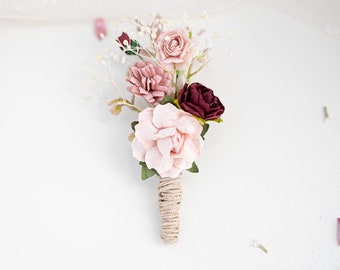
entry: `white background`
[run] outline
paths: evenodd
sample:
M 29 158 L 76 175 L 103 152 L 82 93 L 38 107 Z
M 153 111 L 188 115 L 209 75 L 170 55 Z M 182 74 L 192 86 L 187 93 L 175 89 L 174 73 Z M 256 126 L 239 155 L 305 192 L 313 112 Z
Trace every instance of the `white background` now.
M 216 38 L 213 43 L 212 62 L 196 79 L 213 89 L 227 107 L 223 124 L 211 125 L 202 155 L 198 162 L 200 173 L 195 175 L 185 173 L 183 177 L 183 202 L 181 212 L 181 237 L 178 245 L 164 246 L 159 238 L 159 219 L 157 207 L 157 178 L 140 181 L 140 167 L 131 155 L 130 144 L 126 137 L 131 133 L 129 123 L 137 117 L 131 112 L 125 111 L 118 117 L 111 115 L 106 101 L 117 96 L 115 90 L 104 83 L 91 80 L 91 71 L 86 69 L 100 51 L 113 45 L 115 27 L 110 25 L 109 39 L 99 43 L 93 35 L 92 20 L 35 22 L 3 19 L 0 23 L 0 270 L 23 269 L 258 269 L 340 270 L 340 249 L 336 240 L 336 219 L 340 214 L 340 40 L 290 16 L 260 4 L 244 2 L 222 12 L 209 16 L 208 22 L 195 16 L 191 21 L 194 26 L 203 24 Z M 260 241 L 269 251 L 268 255 L 250 245 L 252 239 Z M 125 66 L 116 71 L 124 88 Z M 324 119 L 323 106 L 328 107 L 329 119 Z

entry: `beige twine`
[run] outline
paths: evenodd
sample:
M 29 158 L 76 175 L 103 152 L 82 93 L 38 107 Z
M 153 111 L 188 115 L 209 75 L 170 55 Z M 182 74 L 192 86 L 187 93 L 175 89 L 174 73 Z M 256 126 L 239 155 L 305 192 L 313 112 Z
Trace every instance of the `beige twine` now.
M 159 208 L 161 219 L 161 230 L 160 235 L 162 239 L 165 244 L 169 244 L 177 242 L 179 234 L 179 212 L 181 201 L 182 196 L 181 179 L 181 174 L 176 178 L 161 178 L 158 187 L 158 196 Z

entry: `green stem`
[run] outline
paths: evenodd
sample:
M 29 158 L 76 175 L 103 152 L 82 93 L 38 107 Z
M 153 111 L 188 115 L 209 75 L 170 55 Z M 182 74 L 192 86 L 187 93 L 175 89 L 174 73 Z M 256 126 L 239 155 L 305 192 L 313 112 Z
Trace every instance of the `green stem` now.
M 195 75 L 199 72 L 205 67 L 207 66 L 207 65 L 210 61 L 210 60 L 207 62 L 195 71 L 196 72 L 191 73 L 191 65 L 189 68 L 187 76 L 187 82 L 189 83 L 191 77 Z
M 191 71 L 193 63 L 194 62 L 192 62 L 189 67 L 188 69 L 186 81 L 189 85 L 191 75 Z

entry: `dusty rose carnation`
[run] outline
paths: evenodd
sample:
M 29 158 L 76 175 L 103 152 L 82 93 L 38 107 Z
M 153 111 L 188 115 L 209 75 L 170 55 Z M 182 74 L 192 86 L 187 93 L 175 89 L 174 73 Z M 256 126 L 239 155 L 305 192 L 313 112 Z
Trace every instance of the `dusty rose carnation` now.
M 171 78 L 170 74 L 163 71 L 163 69 L 158 66 L 154 66 L 151 62 L 145 61 L 147 62 L 136 62 L 133 66 L 128 69 L 129 74 L 127 80 L 132 85 L 127 87 L 127 90 L 135 95 L 143 98 L 153 105 L 159 104 L 162 99 L 173 91 L 173 89 L 171 86 Z
M 163 105 L 158 105 L 154 108 L 147 108 L 139 114 L 139 122 L 135 127 L 135 138 L 132 143 L 133 156 L 137 159 L 145 163 L 149 169 L 155 169 L 161 177 L 168 177 L 175 178 L 185 169 L 191 168 L 192 164 L 199 156 L 203 145 L 203 141 L 200 135 L 202 131 L 202 127 L 196 119 L 188 113 L 178 109 L 170 103 Z
M 157 60 L 161 63 L 164 68 L 171 71 L 175 69 L 180 70 L 184 69 L 191 61 L 194 55 L 197 51 L 197 45 L 194 40 L 189 38 L 189 33 L 181 29 L 175 29 L 170 31 L 164 32 L 159 35 L 155 43 L 156 49 L 156 56 Z

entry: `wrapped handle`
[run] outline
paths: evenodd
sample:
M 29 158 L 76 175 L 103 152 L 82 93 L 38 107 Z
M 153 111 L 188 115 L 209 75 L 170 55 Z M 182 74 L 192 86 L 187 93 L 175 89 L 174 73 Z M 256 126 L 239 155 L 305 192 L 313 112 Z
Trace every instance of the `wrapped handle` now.
M 181 202 L 182 197 L 181 174 L 176 178 L 161 178 L 158 187 L 158 196 L 159 208 L 161 220 L 161 229 L 160 236 L 165 244 L 171 244 L 177 242 L 179 236 L 180 226 L 180 220 L 179 213 Z

